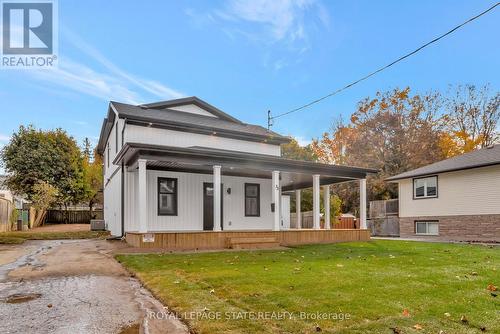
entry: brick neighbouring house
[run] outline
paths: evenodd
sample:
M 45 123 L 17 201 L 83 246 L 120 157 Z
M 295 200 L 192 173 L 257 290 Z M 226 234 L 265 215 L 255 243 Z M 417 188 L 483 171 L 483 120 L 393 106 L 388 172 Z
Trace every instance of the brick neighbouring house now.
M 400 237 L 417 237 L 434 238 L 439 240 L 488 241 L 500 242 L 500 144 L 488 147 L 429 165 L 388 178 L 388 182 L 397 182 L 399 186 L 399 201 Z

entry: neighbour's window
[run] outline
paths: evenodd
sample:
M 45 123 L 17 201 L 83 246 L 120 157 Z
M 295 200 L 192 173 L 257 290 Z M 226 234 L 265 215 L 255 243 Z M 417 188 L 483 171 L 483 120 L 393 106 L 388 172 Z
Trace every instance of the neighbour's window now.
M 245 216 L 251 216 L 256 217 L 260 216 L 260 185 L 251 183 L 245 183 Z
M 439 235 L 438 222 L 434 221 L 432 222 L 416 221 L 415 224 L 415 233 L 418 235 Z
M 414 198 L 432 198 L 438 196 L 438 183 L 437 176 L 431 176 L 433 177 L 418 178 L 413 180 L 413 186 Z
M 177 179 L 171 178 L 158 178 L 158 215 L 162 215 L 173 216 L 177 215 Z

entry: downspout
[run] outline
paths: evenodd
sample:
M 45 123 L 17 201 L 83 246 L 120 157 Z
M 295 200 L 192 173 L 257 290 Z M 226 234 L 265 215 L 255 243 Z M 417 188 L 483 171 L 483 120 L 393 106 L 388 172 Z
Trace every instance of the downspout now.
M 124 232 L 125 226 L 125 220 L 124 215 L 125 209 L 124 211 L 125 197 L 125 189 L 124 184 L 125 178 L 124 167 L 124 163 L 122 159 L 121 168 L 121 236 L 119 237 L 123 238 L 125 235 L 125 230 Z
M 122 239 L 125 235 L 125 219 L 124 215 L 125 211 L 124 209 L 125 201 L 125 185 L 124 187 L 125 178 L 124 163 L 122 159 L 121 168 L 121 237 Z M 127 120 L 125 117 L 122 130 L 121 137 L 121 146 L 123 149 L 124 143 L 124 135 L 127 122 Z

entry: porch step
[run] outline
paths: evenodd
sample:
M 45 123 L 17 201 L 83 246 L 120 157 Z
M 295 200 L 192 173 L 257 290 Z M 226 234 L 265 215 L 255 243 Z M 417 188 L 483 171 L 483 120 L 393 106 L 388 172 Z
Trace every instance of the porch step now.
M 237 249 L 254 249 L 271 248 L 275 248 L 280 246 L 280 245 L 276 238 L 272 237 L 241 237 L 237 238 L 228 238 L 227 242 L 228 248 Z

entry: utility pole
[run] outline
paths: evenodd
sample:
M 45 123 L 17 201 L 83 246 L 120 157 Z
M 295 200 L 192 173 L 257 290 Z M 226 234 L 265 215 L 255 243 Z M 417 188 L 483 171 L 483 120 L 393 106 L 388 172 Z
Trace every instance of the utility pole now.
M 272 125 L 273 125 L 272 122 L 271 112 L 272 111 L 268 110 L 267 117 L 267 128 L 269 131 Z

